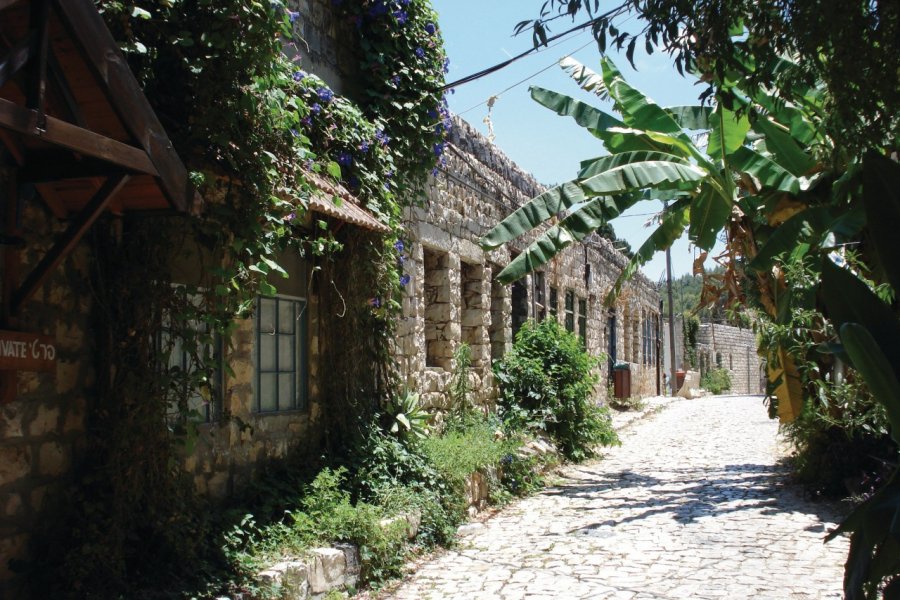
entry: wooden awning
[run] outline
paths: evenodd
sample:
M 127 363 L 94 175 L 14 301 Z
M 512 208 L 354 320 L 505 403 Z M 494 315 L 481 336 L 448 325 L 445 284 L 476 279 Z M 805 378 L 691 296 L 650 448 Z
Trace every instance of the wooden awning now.
M 360 206 L 358 200 L 344 187 L 339 184 L 330 182 L 316 174 L 305 172 L 304 176 L 315 187 L 317 192 L 310 197 L 308 204 L 309 210 L 324 214 L 359 227 L 387 234 L 391 231 L 390 227 L 380 221 L 366 209 Z
M 189 181 L 188 173 L 117 46 L 92 0 L 0 0 L 0 143 L 12 161 L 19 190 L 23 184 L 32 184 L 56 218 L 72 220 L 69 228 L 11 298 L 13 314 L 71 249 L 102 212 L 165 211 L 189 212 L 198 210 L 200 200 Z M 9 221 L 2 241 L 5 245 L 16 239 L 15 224 Z M 16 215 L 15 198 L 10 198 L 11 212 Z

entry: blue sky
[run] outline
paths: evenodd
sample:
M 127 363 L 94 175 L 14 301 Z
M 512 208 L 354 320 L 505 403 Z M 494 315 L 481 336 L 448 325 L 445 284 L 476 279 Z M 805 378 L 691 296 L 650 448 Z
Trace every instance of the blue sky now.
M 486 100 L 498 94 L 491 115 L 496 145 L 520 166 L 545 184 L 561 183 L 574 178 L 581 160 L 605 154 L 602 144 L 570 119 L 560 117 L 531 100 L 528 89 L 533 85 L 564 93 L 600 106 L 600 98 L 583 92 L 555 63 L 568 53 L 591 69 L 599 70 L 599 52 L 589 33 L 583 32 L 571 36 L 480 80 L 458 87 L 449 98 L 450 108 L 486 135 L 488 130 L 483 120 L 488 114 Z M 440 17 L 439 21 L 450 63 L 449 82 L 496 64 L 531 47 L 530 33 L 513 37 L 515 23 L 537 16 L 542 0 L 431 0 Z M 694 104 L 704 88 L 693 79 L 680 76 L 667 55 L 658 53 L 648 56 L 639 50 L 634 53 L 638 71 L 633 71 L 624 56 L 611 51 L 610 56 L 630 82 L 663 106 Z M 635 250 L 653 230 L 643 226 L 650 215 L 659 209 L 658 201 L 639 204 L 613 222 L 617 235 L 628 240 Z M 672 247 L 673 276 L 691 272 L 694 253 L 684 238 Z M 645 275 L 655 282 L 665 274 L 665 257 L 661 252 L 643 268 Z M 551 35 L 571 27 L 571 20 L 559 19 Z M 634 27 L 634 17 L 625 23 Z

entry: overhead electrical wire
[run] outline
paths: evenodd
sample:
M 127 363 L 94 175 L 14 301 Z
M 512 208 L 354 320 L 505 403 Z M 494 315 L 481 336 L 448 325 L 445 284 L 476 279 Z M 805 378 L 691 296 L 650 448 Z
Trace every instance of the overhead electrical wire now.
M 443 91 L 460 86 L 484 77 L 498 71 L 527 56 L 541 51 L 542 47 L 546 48 L 548 44 L 566 36 L 572 33 L 581 31 L 593 26 L 597 23 L 606 19 L 619 15 L 627 9 L 625 5 L 621 5 L 595 18 L 575 26 L 559 34 L 546 38 L 541 46 L 535 46 L 514 56 L 507 60 L 457 80 L 439 87 L 437 91 Z

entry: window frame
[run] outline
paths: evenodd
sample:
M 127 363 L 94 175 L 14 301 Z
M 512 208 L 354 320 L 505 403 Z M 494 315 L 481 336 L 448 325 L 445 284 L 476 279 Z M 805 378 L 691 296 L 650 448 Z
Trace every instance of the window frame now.
M 261 415 L 270 415 L 294 412 L 307 412 L 309 408 L 309 365 L 308 298 L 283 294 L 277 294 L 273 296 L 257 295 L 254 322 L 255 327 L 254 340 L 255 379 L 253 413 Z M 272 333 L 267 335 L 295 337 L 294 342 L 291 346 L 292 370 L 284 370 L 280 368 L 280 345 L 277 339 L 275 344 L 274 369 L 263 369 L 262 364 L 263 345 L 262 340 L 262 303 L 264 301 L 275 301 L 274 310 L 275 321 Z M 290 302 L 296 306 L 294 324 L 291 333 L 280 332 L 280 302 Z M 263 408 L 263 376 L 272 374 L 276 376 L 275 394 L 275 408 Z M 289 403 L 282 404 L 278 376 L 293 373 L 292 383 L 293 397 Z
M 575 332 L 575 291 L 572 289 L 566 289 L 564 299 L 564 325 L 566 330 L 573 333 Z

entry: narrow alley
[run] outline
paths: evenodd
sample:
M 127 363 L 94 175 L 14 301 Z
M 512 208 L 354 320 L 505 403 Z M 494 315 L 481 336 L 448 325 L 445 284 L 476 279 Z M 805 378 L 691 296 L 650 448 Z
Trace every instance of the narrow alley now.
M 535 496 L 512 505 L 482 525 L 468 526 L 457 548 L 421 565 L 409 579 L 383 597 L 395 600 L 431 599 L 520 599 L 525 598 L 596 599 L 704 598 L 801 599 L 839 598 L 848 542 L 842 538 L 823 544 L 825 535 L 840 519 L 832 507 L 805 499 L 801 489 L 786 482 L 787 470 L 780 462 L 776 422 L 768 419 L 760 397 L 713 397 L 673 403 L 657 414 L 636 423 L 621 433 L 622 446 L 608 450 L 603 460 L 567 468 L 558 484 Z

